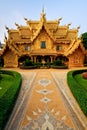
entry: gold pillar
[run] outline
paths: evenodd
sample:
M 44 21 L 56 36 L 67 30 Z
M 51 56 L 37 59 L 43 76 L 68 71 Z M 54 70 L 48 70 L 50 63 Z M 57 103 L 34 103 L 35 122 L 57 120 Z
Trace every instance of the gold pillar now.
M 56 55 L 54 58 L 54 62 L 56 59 Z
M 34 61 L 36 64 L 36 56 L 34 56 Z
M 53 55 L 52 62 L 54 62 L 54 57 Z
M 31 61 L 33 61 L 34 63 L 33 56 L 31 56 L 31 57 Z
M 53 62 L 53 58 L 54 57 L 50 56 L 51 60 L 51 64 Z

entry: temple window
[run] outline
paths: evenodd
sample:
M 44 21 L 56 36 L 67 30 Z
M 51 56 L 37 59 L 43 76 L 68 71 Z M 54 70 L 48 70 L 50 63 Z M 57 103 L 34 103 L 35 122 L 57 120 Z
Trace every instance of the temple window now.
M 46 47 L 46 42 L 45 41 L 41 41 L 41 49 L 45 49 Z
M 26 51 L 29 51 L 30 50 L 30 46 L 28 45 L 26 45 L 25 48 Z
M 62 46 L 59 45 L 57 46 L 56 47 L 57 52 L 58 50 L 61 51 L 62 50 Z

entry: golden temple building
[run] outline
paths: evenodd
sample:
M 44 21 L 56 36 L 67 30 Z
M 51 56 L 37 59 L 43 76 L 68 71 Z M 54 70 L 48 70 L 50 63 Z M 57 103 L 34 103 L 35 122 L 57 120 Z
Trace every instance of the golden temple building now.
M 74 29 L 69 29 L 70 24 L 64 25 L 65 26 L 60 26 L 60 22 L 62 19 L 63 18 L 59 18 L 58 20 L 51 21 L 47 20 L 44 11 L 42 11 L 40 18 L 41 19 L 37 21 L 29 20 L 26 18 L 24 18 L 26 22 L 26 26 L 18 25 L 16 22 L 15 24 L 17 28 L 18 29 L 10 29 L 7 27 L 6 27 L 8 34 L 8 38 L 5 38 L 5 44 L 2 50 L 0 50 L 0 54 L 4 61 L 4 67 L 18 67 L 23 57 L 27 58 L 33 61 L 34 62 L 44 62 L 42 61 L 48 62 L 52 62 L 58 59 L 58 58 L 63 60 L 66 65 L 67 63 L 68 67 L 68 68 L 75 67 L 81 67 L 84 65 L 85 51 L 84 47 L 83 46 L 81 38 L 78 37 L 78 35 L 79 27 L 78 27 Z

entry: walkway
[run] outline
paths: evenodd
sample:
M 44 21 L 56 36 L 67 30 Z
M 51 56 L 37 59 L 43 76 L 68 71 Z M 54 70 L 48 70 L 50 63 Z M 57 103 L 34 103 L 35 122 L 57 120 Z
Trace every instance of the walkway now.
M 66 82 L 66 78 L 67 70 L 61 71 L 48 69 L 44 69 L 40 70 L 27 70 L 23 71 L 21 70 L 17 70 L 22 74 L 23 80 L 22 87 L 20 92 L 19 97 L 16 104 L 11 117 L 5 129 L 6 130 L 86 130 L 87 126 L 87 121 L 85 117 L 79 108 L 70 91 L 67 86 Z

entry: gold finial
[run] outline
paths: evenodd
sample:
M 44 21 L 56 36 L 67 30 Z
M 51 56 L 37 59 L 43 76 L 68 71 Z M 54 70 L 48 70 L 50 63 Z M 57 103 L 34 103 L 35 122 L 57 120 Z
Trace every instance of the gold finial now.
M 72 23 L 70 23 L 66 25 L 69 27 Z
M 20 26 L 16 23 L 14 24 L 18 27 Z
M 24 20 L 27 21 L 28 21 L 28 19 L 24 17 Z
M 79 31 L 80 27 L 80 26 L 78 26 L 77 28 Z
M 60 24 L 60 22 L 62 19 L 62 17 L 57 20 L 58 24 Z
M 6 25 L 5 27 L 7 31 L 8 30 L 9 32 L 9 29 Z
M 63 20 L 62 19 L 62 17 L 57 20 L 59 21 Z

